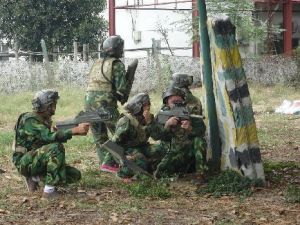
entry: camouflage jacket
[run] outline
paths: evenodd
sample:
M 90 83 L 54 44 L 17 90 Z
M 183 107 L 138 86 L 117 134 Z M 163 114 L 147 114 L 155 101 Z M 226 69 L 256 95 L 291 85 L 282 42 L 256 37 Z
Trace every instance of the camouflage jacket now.
M 202 119 L 200 118 L 192 118 L 191 116 L 190 121 L 191 119 L 192 130 L 188 131 L 182 128 L 178 124 L 176 127 L 166 128 L 162 125 L 155 121 L 158 119 L 156 117 L 153 123 L 149 125 L 148 129 L 150 133 L 152 138 L 155 140 L 161 140 L 161 144 L 171 149 L 175 148 L 178 149 L 182 148 L 188 145 L 192 145 L 195 137 L 204 137 L 206 128 L 204 123 Z M 169 110 L 169 108 L 164 106 L 163 106 L 161 110 L 166 111 L 164 110 Z
M 130 148 L 143 146 L 147 144 L 150 134 L 148 130 L 147 126 L 142 125 L 138 120 L 138 119 L 131 114 L 127 112 L 124 112 L 121 116 L 116 125 L 116 128 L 115 133 L 112 138 L 113 139 L 111 140 L 125 148 Z
M 51 131 L 51 127 L 52 123 L 51 119 L 47 120 L 43 119 L 42 117 L 35 113 L 28 113 L 30 112 L 21 114 L 15 127 L 15 146 L 20 146 L 25 147 L 27 151 L 35 150 L 45 145 L 56 142 L 66 142 L 67 140 L 72 138 L 72 133 L 71 128 L 63 131 L 59 131 L 55 132 Z

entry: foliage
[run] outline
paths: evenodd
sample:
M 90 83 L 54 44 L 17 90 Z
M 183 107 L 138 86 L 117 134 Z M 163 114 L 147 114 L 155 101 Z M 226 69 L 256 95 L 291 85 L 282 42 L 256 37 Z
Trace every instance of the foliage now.
M 216 14 L 224 14 L 230 17 L 232 23 L 236 26 L 237 30 L 237 37 L 241 40 L 246 40 L 244 41 L 253 40 L 260 40 L 266 38 L 267 34 L 267 24 L 264 22 L 254 17 L 253 17 L 252 13 L 255 9 L 253 1 L 243 0 L 232 0 L 222 1 L 214 0 L 210 0 L 206 2 L 208 10 L 208 16 L 213 16 Z
M 92 0 L 88 1 L 76 0 L 62 0 L 58 1 L 54 0 L 41 0 L 37 1 L 29 0 L 30 1 L 22 0 L 0 0 L 0 38 L 6 38 L 10 44 L 17 40 L 22 50 L 41 51 L 40 42 L 43 38 L 47 44 L 47 48 L 51 51 L 56 47 L 62 50 L 72 47 L 73 40 L 75 40 L 81 43 L 88 43 L 91 45 L 95 45 L 105 34 L 107 27 L 106 22 L 102 16 L 98 14 L 103 11 L 106 5 L 106 0 Z
M 254 4 L 252 1 L 244 0 L 229 0 L 225 1 L 213 0 L 206 1 L 207 13 L 207 17 L 214 17 L 218 15 L 224 14 L 230 17 L 232 23 L 236 26 L 237 30 L 237 36 L 239 41 L 246 42 L 252 40 L 261 40 L 267 38 L 267 22 L 258 19 L 253 17 L 252 13 L 254 10 Z M 198 30 L 198 19 L 191 21 L 191 12 L 183 12 L 185 15 L 184 19 L 177 21 L 175 25 L 176 25 L 179 30 L 183 30 L 187 33 L 192 34 L 194 29 Z M 192 35 L 194 40 L 199 39 L 198 31 Z M 275 27 L 271 27 L 271 31 L 276 33 L 281 31 Z
M 130 184 L 125 186 L 125 188 L 129 191 L 130 195 L 140 198 L 144 198 L 147 197 L 165 199 L 171 197 L 171 194 L 167 187 L 167 183 L 163 180 L 155 181 L 148 177 L 143 176 L 138 182 Z
M 251 195 L 252 191 L 251 187 L 256 186 L 262 186 L 263 184 L 262 180 L 258 179 L 251 180 L 250 178 L 241 176 L 240 174 L 235 171 L 231 170 L 227 170 L 222 172 L 221 172 L 219 176 L 215 177 L 214 177 L 208 182 L 207 186 L 199 188 L 197 191 L 197 193 L 202 195 L 207 193 L 211 193 L 212 195 L 216 197 L 220 197 L 224 195 L 234 194 L 247 197 Z
M 300 187 L 295 185 L 289 185 L 287 189 L 285 197 L 287 202 L 294 203 L 300 203 Z

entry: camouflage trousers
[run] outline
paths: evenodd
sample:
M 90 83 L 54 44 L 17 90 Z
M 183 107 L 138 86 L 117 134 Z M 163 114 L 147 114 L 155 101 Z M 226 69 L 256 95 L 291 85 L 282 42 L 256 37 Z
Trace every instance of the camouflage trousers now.
M 141 147 L 129 148 L 125 148 L 125 154 L 127 158 L 133 162 L 138 166 L 148 172 L 150 172 L 150 163 L 147 157 L 146 158 L 147 153 L 149 150 L 150 145 L 148 145 Z M 121 166 L 119 171 L 117 174 L 117 176 L 124 178 L 126 178 L 131 177 L 135 175 L 135 171 L 133 171 L 129 168 L 126 166 Z
M 153 175 L 157 178 L 166 177 L 188 173 L 195 172 L 199 173 L 203 173 L 207 170 L 206 161 L 206 141 L 202 138 L 197 137 L 188 145 L 179 146 L 181 145 L 175 145 L 170 147 L 170 143 L 163 142 L 156 147 L 156 151 L 162 153 L 160 160 L 155 162 L 156 168 Z
M 80 171 L 73 167 L 69 166 L 65 164 L 65 150 L 62 144 L 58 143 L 55 143 L 46 145 L 41 148 L 34 151 L 30 151 L 24 154 L 18 153 L 14 153 L 13 157 L 13 161 L 19 173 L 27 177 L 34 176 L 41 176 L 46 185 L 51 185 L 55 186 L 60 184 L 73 183 L 78 181 L 81 179 L 81 175 Z
M 101 107 L 105 107 L 105 109 L 109 111 L 112 116 L 112 120 L 107 122 L 104 122 L 92 123 L 90 128 L 93 136 L 94 142 L 96 145 L 96 151 L 101 165 L 102 164 L 106 164 L 111 165 L 116 164 L 116 163 L 110 153 L 109 153 L 104 149 L 100 146 L 109 139 L 108 132 L 108 131 L 112 134 L 114 133 L 115 129 L 115 125 L 119 117 L 119 112 L 117 108 L 117 104 L 114 106 L 107 105 L 105 102 L 107 97 L 105 93 L 96 91 L 88 91 L 85 97 L 85 110 L 96 110 Z

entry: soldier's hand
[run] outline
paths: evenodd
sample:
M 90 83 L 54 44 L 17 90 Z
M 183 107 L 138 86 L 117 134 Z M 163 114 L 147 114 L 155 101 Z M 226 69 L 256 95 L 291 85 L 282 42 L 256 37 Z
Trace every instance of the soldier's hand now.
M 89 123 L 82 123 L 80 124 L 76 127 L 72 128 L 72 134 L 75 135 L 86 135 L 88 133 L 89 129 Z
M 154 117 L 153 114 L 151 114 L 149 109 L 147 109 L 143 111 L 143 115 L 146 123 L 147 124 L 151 123 Z
M 182 120 L 181 123 L 181 128 L 185 129 L 186 130 L 191 131 L 192 129 L 191 122 L 188 120 Z
M 175 126 L 179 123 L 179 119 L 176 117 L 170 117 L 166 122 L 164 127 L 166 128 L 170 128 L 171 126 Z

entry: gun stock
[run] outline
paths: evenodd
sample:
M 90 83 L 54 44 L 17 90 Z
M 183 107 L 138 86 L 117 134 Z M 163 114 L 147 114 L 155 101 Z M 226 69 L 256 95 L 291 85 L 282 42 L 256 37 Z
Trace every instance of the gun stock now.
M 139 173 L 144 174 L 148 176 L 153 177 L 152 175 L 137 165 L 133 162 L 127 159 L 124 153 L 124 149 L 122 147 L 115 143 L 110 140 L 108 140 L 101 146 L 103 147 L 109 152 L 110 152 L 117 161 L 119 161 L 120 164 L 127 167 L 133 171 L 135 173 Z

